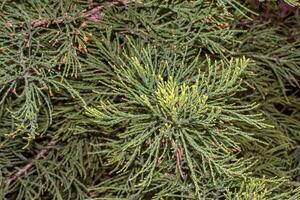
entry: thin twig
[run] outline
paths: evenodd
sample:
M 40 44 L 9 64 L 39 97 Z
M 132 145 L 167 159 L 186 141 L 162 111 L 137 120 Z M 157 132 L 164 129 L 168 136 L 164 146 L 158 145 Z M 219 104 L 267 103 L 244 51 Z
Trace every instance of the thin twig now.
M 46 147 L 42 148 L 39 152 L 35 157 L 34 159 L 29 162 L 29 163 L 24 166 L 20 168 L 19 168 L 15 171 L 5 178 L 4 183 L 7 187 L 8 186 L 14 181 L 25 174 L 27 174 L 29 170 L 33 167 L 35 161 L 39 160 L 45 156 L 48 152 L 50 148 L 52 148 L 55 144 L 56 143 L 55 141 L 51 141 Z
M 176 164 L 177 168 L 179 171 L 181 178 L 185 179 L 184 178 L 184 175 L 182 170 L 181 167 L 181 162 L 183 154 L 182 148 L 180 146 L 176 148 Z

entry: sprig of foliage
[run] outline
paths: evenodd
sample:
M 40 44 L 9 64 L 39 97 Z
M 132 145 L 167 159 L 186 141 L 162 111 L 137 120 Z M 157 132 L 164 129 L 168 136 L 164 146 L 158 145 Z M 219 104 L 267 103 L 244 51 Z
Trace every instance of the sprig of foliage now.
M 216 178 L 222 176 L 232 177 L 241 176 L 247 171 L 249 160 L 237 159 L 237 154 L 240 150 L 240 139 L 255 141 L 253 133 L 243 131 L 241 125 L 262 128 L 267 128 L 259 114 L 252 114 L 248 112 L 256 108 L 256 104 L 238 105 L 234 102 L 230 102 L 230 98 L 238 91 L 242 91 L 240 76 L 249 61 L 244 58 L 230 61 L 229 63 L 217 62 L 213 64 L 208 58 L 201 63 L 197 57 L 192 63 L 185 63 L 185 60 L 177 60 L 176 57 L 165 60 L 154 59 L 150 55 L 154 50 L 150 48 L 144 50 L 135 57 L 129 57 L 119 66 L 114 67 L 117 79 L 109 82 L 102 82 L 112 90 L 105 94 L 111 97 L 106 101 L 102 101 L 101 106 L 88 108 L 89 115 L 95 118 L 96 123 L 106 127 L 113 140 L 99 145 L 107 147 L 107 164 L 116 168 L 111 172 L 130 174 L 129 183 L 133 183 L 139 188 L 148 188 L 152 183 L 155 171 L 175 173 L 184 180 L 193 182 L 195 194 L 200 198 L 201 194 L 200 183 L 202 179 L 211 178 L 216 185 Z M 116 96 L 120 98 L 120 102 L 113 102 Z
M 296 189 L 291 190 L 287 190 L 287 192 L 280 192 L 282 191 L 281 187 L 289 187 L 284 184 L 290 184 L 285 180 L 284 179 L 278 180 L 262 178 L 260 179 L 255 178 L 251 178 L 251 179 L 246 180 L 241 183 L 238 190 L 230 191 L 230 189 L 226 189 L 227 193 L 225 195 L 226 199 L 229 200 L 243 200 L 264 199 L 270 199 L 274 200 L 281 199 L 298 199 L 300 194 L 299 187 L 294 188 Z

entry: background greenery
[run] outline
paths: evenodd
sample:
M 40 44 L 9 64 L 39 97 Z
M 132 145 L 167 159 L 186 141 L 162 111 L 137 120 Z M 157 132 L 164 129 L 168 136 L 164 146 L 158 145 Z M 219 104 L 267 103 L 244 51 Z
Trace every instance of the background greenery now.
M 53 199 L 69 200 L 82 199 L 226 199 L 230 200 L 291 199 L 300 199 L 299 175 L 300 95 L 299 90 L 300 64 L 300 19 L 297 0 L 280 1 L 178 0 L 117 0 L 113 1 L 89 0 L 3 0 L 0 5 L 0 177 L 0 199 L 12 200 Z

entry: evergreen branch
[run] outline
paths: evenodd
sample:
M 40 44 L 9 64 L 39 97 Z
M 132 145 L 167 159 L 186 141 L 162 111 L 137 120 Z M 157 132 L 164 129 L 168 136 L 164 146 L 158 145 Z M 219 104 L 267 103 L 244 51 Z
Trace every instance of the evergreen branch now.
M 35 157 L 29 163 L 13 172 L 5 178 L 4 183 L 7 188 L 12 182 L 26 174 L 27 174 L 34 165 L 34 161 L 35 162 L 41 159 L 48 153 L 49 149 L 53 147 L 56 143 L 57 142 L 53 140 L 49 142 L 48 145 L 41 149 Z
M 238 106 L 231 103 L 229 97 L 240 90 L 242 81 L 240 76 L 248 64 L 248 60 L 244 58 L 232 60 L 228 62 L 216 62 L 212 65 L 208 57 L 202 64 L 197 58 L 191 63 L 187 64 L 183 61 L 171 57 L 168 61 L 157 59 L 152 59 L 150 52 L 154 52 L 153 58 L 157 58 L 157 51 L 150 48 L 141 51 L 130 57 L 126 55 L 122 65 L 114 66 L 116 80 L 102 83 L 111 88 L 108 101 L 102 103 L 96 108 L 88 107 L 88 114 L 94 118 L 94 122 L 106 127 L 121 126 L 125 131 L 111 132 L 121 142 L 115 146 L 108 146 L 109 156 L 108 155 L 109 164 L 114 168 L 121 168 L 118 173 L 125 173 L 134 169 L 134 176 L 128 180 L 143 188 L 148 188 L 153 182 L 155 175 L 152 170 L 161 171 L 168 167 L 167 162 L 182 180 L 193 179 L 195 194 L 200 197 L 200 181 L 203 173 L 212 178 L 214 185 L 218 176 L 230 177 L 247 175 L 251 159 L 237 159 L 236 150 L 240 149 L 240 143 L 234 137 L 240 137 L 247 141 L 255 141 L 255 135 L 246 132 L 241 125 L 262 128 L 269 127 L 262 122 L 261 116 L 257 114 L 247 114 L 257 108 L 254 104 L 242 105 Z M 120 94 L 124 100 L 120 103 L 114 103 L 110 98 Z M 224 124 L 219 128 L 220 120 Z M 131 155 L 125 156 L 131 152 L 136 152 Z M 163 159 L 166 157 L 172 158 L 172 160 Z M 160 160 L 160 165 L 154 164 Z M 138 163 L 132 162 L 136 158 Z

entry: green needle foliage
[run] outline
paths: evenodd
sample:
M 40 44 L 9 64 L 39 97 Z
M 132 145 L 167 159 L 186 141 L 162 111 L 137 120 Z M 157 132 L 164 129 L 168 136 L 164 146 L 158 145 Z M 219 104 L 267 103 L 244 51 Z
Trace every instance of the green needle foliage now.
M 212 64 L 209 58 L 202 61 L 197 58 L 187 65 L 185 60 L 178 60 L 174 57 L 167 60 L 152 59 L 150 53 L 157 54 L 156 50 L 145 49 L 134 57 L 127 57 L 128 62 L 124 61 L 122 66 L 113 66 L 117 79 L 104 83 L 111 91 L 105 94 L 111 96 L 108 101 L 102 101 L 100 107 L 88 109 L 90 115 L 95 117 L 95 122 L 104 126 L 113 139 L 104 144 L 100 144 L 101 148 L 107 147 L 107 164 L 112 166 L 113 172 L 135 174 L 128 177 L 129 184 L 147 188 L 151 185 L 155 172 L 159 172 L 163 178 L 165 172 L 172 173 L 184 180 L 192 181 L 196 197 L 200 198 L 202 190 L 200 186 L 201 182 L 210 180 L 216 185 L 216 178 L 225 177 L 241 177 L 247 172 L 249 161 L 238 157 L 240 150 L 240 142 L 244 140 L 255 141 L 255 133 L 244 131 L 243 127 L 265 128 L 269 127 L 262 122 L 261 114 L 254 114 L 250 112 L 258 106 L 254 104 L 240 104 L 234 96 L 238 91 L 243 91 L 241 75 L 249 61 L 244 58 L 231 60 L 227 63 L 220 61 Z M 112 100 L 117 96 L 122 100 L 117 103 Z
M 78 92 L 72 89 L 64 77 L 70 75 L 75 77 L 80 67 L 76 49 L 72 47 L 80 41 L 80 37 L 84 37 L 81 32 L 76 33 L 76 28 L 73 24 L 78 17 L 78 9 L 71 7 L 71 16 L 64 15 L 65 9 L 71 5 L 65 4 L 65 8 L 60 8 L 60 3 L 54 3 L 49 5 L 45 2 L 35 4 L 29 2 L 20 5 L 17 3 L 10 3 L 13 5 L 4 4 L 3 11 L 0 16 L 1 20 L 1 55 L 0 53 L 1 67 L 0 75 L 1 79 L 0 87 L 1 97 L 1 104 L 3 112 L 9 112 L 11 117 L 15 124 L 15 131 L 8 135 L 14 137 L 20 134 L 30 141 L 40 134 L 45 131 L 52 122 L 52 106 L 50 99 L 54 92 L 60 90 L 67 90 L 71 95 L 79 97 Z M 38 120 L 40 111 L 47 114 L 45 125 L 41 126 Z M 48 13 L 52 10 L 56 10 L 56 13 Z M 62 70 L 61 65 L 64 65 Z M 11 105 L 4 107 L 7 104 Z
M 285 0 L 285 2 L 292 6 L 299 6 L 300 5 L 299 1 L 295 0 Z
M 280 199 L 298 199 L 299 197 L 299 188 L 289 191 L 288 189 L 287 192 L 282 192 L 282 188 L 286 187 L 285 184 L 287 184 L 286 180 L 276 180 L 261 178 L 262 179 L 251 178 L 251 179 L 241 182 L 239 186 L 239 190 L 235 190 L 233 191 L 226 190 L 225 199 L 236 200 L 243 200 L 264 199 L 271 199 L 275 200 Z
M 218 199 L 235 200 L 300 199 L 299 158 L 300 113 L 299 82 L 300 73 L 299 26 L 299 13 L 296 8 L 298 1 L 283 1 L 193 0 L 5 0 L 0 2 L 0 200 L 135 200 Z

